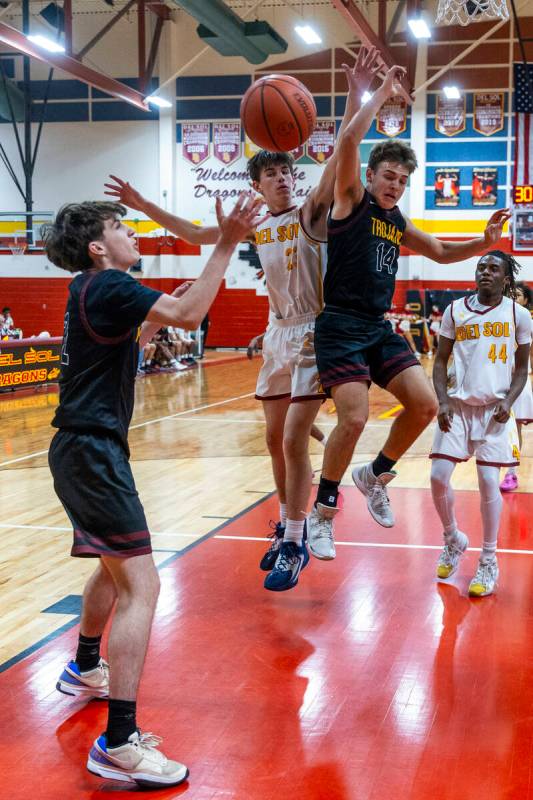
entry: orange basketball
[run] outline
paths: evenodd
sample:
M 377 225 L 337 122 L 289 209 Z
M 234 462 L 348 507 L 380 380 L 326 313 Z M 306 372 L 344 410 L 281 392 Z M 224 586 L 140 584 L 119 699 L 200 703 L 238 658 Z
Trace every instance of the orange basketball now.
M 293 150 L 303 144 L 311 135 L 316 123 L 316 107 L 312 95 L 301 82 L 290 76 L 273 74 L 257 80 L 246 92 L 241 102 L 240 113 L 243 126 L 250 139 L 258 146 L 266 150 L 280 152 Z

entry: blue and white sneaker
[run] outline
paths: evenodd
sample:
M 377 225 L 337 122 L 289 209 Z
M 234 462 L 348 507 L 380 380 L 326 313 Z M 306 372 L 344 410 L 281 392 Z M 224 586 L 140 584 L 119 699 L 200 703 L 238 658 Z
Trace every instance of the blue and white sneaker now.
M 264 583 L 265 588 L 272 591 L 284 591 L 293 588 L 298 582 L 299 575 L 301 571 L 309 563 L 309 556 L 305 540 L 300 547 L 295 542 L 287 541 L 282 541 L 277 559 L 273 569 L 266 577 Z
M 108 698 L 109 692 L 109 664 L 101 657 L 98 666 L 92 670 L 82 673 L 75 661 L 70 661 L 65 667 L 56 685 L 56 689 L 65 694 L 73 696 L 101 698 Z
M 271 540 L 271 544 L 266 552 L 263 556 L 260 562 L 260 569 L 263 571 L 269 572 L 273 569 L 277 559 L 285 531 L 285 527 L 279 522 L 275 523 L 270 521 L 270 527 L 272 528 L 272 532 L 268 536 Z M 303 540 L 307 541 L 307 520 L 304 521 L 304 529 Z
M 151 733 L 143 733 L 137 731 L 130 735 L 126 743 L 118 747 L 108 748 L 105 734 L 101 735 L 93 744 L 88 757 L 87 768 L 92 773 L 105 778 L 136 784 L 148 788 L 156 788 L 166 786 L 174 786 L 183 782 L 188 777 L 189 771 L 185 765 L 167 758 L 158 748 L 162 741 L 161 737 L 156 736 Z

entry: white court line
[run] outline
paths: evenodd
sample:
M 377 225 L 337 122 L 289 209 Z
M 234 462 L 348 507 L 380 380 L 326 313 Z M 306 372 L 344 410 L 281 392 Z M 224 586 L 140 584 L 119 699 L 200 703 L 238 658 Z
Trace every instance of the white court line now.
M 145 422 L 130 426 L 129 430 L 132 430 L 150 425 L 158 422 L 175 418 L 187 414 L 192 414 L 199 411 L 229 403 L 242 399 L 254 396 L 255 392 L 251 392 L 244 395 L 238 396 L 221 401 L 178 412 L 175 414 L 149 420 Z M 18 458 L 0 462 L 0 468 L 14 463 L 18 463 L 48 453 L 48 449 L 41 451 L 35 452 Z
M 381 548 L 401 549 L 424 550 L 441 550 L 443 545 L 433 545 L 390 543 L 368 542 L 350 542 L 336 541 L 335 544 L 339 546 Z M 73 529 L 70 527 L 16 524 L 0 523 L 0 528 L 6 528 L 34 530 L 65 531 L 69 532 Z M 211 538 L 216 539 L 238 541 L 247 541 L 266 542 L 265 537 L 254 537 L 216 534 Z M 191 538 L 198 534 L 188 534 L 176 532 L 162 532 L 151 530 L 150 534 L 165 537 L 170 537 Z M 533 550 L 512 549 L 498 548 L 497 552 L 501 553 L 514 554 L 533 555 Z M 468 551 L 481 552 L 481 548 L 477 547 L 469 547 Z

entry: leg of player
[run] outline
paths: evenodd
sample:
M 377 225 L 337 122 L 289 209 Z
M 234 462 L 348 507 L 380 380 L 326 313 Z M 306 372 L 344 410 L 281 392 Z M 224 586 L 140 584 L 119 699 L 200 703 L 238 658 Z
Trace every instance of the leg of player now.
M 332 387 L 331 392 L 337 410 L 337 425 L 329 435 L 325 451 L 322 472 L 315 505 L 308 519 L 308 544 L 312 554 L 319 558 L 324 558 L 322 542 L 333 541 L 333 518 L 338 510 L 337 503 L 340 483 L 353 455 L 354 449 L 368 419 L 368 386 L 366 381 L 345 383 Z
M 309 558 L 304 540 L 305 524 L 313 474 L 308 450 L 308 444 L 311 427 L 321 405 L 321 399 L 291 403 L 286 416 L 283 437 L 283 445 L 286 473 L 286 482 L 285 486 L 287 518 L 283 539 L 274 567 L 265 580 L 265 588 L 274 591 L 283 591 L 294 587 L 298 582 L 299 573 L 307 565 Z M 335 554 L 332 550 L 332 542 L 323 542 L 325 558 L 332 558 Z
M 277 558 L 285 530 L 287 516 L 286 497 L 286 471 L 285 458 L 283 450 L 283 442 L 285 422 L 290 404 L 290 395 L 279 399 L 263 401 L 263 408 L 266 424 L 266 442 L 271 458 L 273 475 L 279 502 L 279 519 L 269 537 L 271 541 L 269 548 L 262 558 L 260 564 L 261 570 L 270 572 L 273 568 Z
M 137 727 L 136 716 L 136 701 L 160 585 L 157 571 L 151 554 L 127 558 L 102 556 L 103 561 L 113 578 L 118 598 L 109 638 L 108 650 L 110 669 L 110 691 L 107 730 L 94 743 L 89 755 L 87 766 L 90 771 L 103 777 L 149 786 L 175 785 L 187 778 L 188 770 L 184 765 L 166 758 L 156 747 L 160 740 L 150 734 L 142 734 Z
M 433 501 L 443 527 L 444 546 L 437 563 L 437 578 L 446 579 L 452 576 L 456 571 L 461 557 L 468 546 L 468 537 L 462 532 L 458 530 L 455 514 L 454 493 L 450 483 L 456 462 L 438 458 L 432 460 L 431 475 L 431 488 Z
M 84 588 L 81 620 L 77 651 L 74 660 L 67 664 L 56 685 L 60 692 L 74 696 L 95 697 L 106 698 L 109 692 L 109 666 L 100 655 L 101 638 L 112 611 L 117 596 L 114 582 L 108 570 L 100 563 Z
M 478 463 L 477 467 L 480 495 L 480 507 L 482 519 L 483 537 L 483 546 L 477 570 L 469 585 L 469 594 L 473 596 L 485 596 L 493 593 L 497 584 L 499 571 L 496 556 L 496 548 L 502 508 L 503 503 L 499 489 L 499 468 Z
M 366 495 L 368 509 L 375 520 L 384 527 L 393 527 L 394 518 L 385 486 L 397 475 L 393 470 L 395 464 L 414 442 L 435 416 L 438 407 L 435 394 L 423 370 L 418 366 L 412 366 L 402 371 L 387 384 L 386 389 L 398 399 L 404 408 L 395 419 L 384 446 L 373 463 L 356 468 L 351 475 L 357 487 Z
M 518 487 L 518 482 L 517 467 L 513 466 L 508 468 L 504 477 L 500 485 L 500 491 L 506 492 L 515 491 Z M 522 423 L 517 420 L 516 422 L 518 434 L 519 448 L 521 452 L 522 449 Z

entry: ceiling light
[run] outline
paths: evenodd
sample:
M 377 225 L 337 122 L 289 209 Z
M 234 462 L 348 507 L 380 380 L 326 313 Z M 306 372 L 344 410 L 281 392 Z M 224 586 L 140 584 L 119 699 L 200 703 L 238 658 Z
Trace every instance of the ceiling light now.
M 431 32 L 427 24 L 423 18 L 417 18 L 408 20 L 408 24 L 414 36 L 418 39 L 427 39 L 431 38 Z
M 302 26 L 295 26 L 295 30 L 305 42 L 307 44 L 319 44 L 323 41 L 318 34 L 308 25 Z
M 444 86 L 443 89 L 445 95 L 447 99 L 461 99 L 461 94 L 459 90 L 456 86 Z
M 146 96 L 146 101 L 151 104 L 157 106 L 161 108 L 169 108 L 173 105 L 169 101 L 163 98 L 156 95 L 152 95 L 147 97 Z
M 55 53 L 65 53 L 65 49 L 62 45 L 57 42 L 53 41 L 42 35 L 28 35 L 27 39 L 42 48 L 50 52 Z

